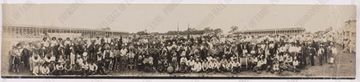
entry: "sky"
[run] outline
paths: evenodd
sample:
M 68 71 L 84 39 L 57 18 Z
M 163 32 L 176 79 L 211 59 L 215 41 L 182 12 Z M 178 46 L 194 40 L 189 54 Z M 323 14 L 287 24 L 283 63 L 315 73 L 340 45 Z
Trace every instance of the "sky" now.
M 264 4 L 260 5 L 250 4 L 175 4 L 27 4 L 23 5 L 19 4 L 7 4 L 3 6 L 3 22 L 4 26 L 28 26 L 39 27 L 62 28 L 80 28 L 99 29 L 109 27 L 112 31 L 131 32 L 136 32 L 146 30 L 150 32 L 166 32 L 170 30 L 184 30 L 189 27 L 191 28 L 202 29 L 206 27 L 215 28 L 222 28 L 224 32 L 228 32 L 231 26 L 238 26 L 240 31 L 241 30 L 271 29 L 276 28 L 287 28 L 302 27 L 306 29 L 306 31 L 313 32 L 326 29 L 330 27 L 337 28 L 344 27 L 345 21 L 356 19 L 356 7 L 353 5 L 268 5 Z

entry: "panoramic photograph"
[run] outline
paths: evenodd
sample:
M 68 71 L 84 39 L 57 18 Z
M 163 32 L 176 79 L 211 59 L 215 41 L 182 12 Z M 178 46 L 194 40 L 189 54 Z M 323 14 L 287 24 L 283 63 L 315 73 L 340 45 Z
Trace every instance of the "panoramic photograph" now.
M 121 78 L 204 78 L 208 79 L 217 78 L 252 79 L 250 78 L 264 79 L 356 79 L 356 5 L 295 5 L 251 4 L 2 4 L 3 18 L 1 50 L 1 78 L 8 78 Z

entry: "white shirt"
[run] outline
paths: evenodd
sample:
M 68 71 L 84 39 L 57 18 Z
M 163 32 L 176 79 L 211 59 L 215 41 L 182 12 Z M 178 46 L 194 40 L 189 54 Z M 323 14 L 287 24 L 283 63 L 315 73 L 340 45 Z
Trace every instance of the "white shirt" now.
M 77 63 L 82 66 L 84 63 L 83 64 L 83 59 L 81 58 L 77 58 Z
M 33 55 L 31 58 L 32 62 L 36 64 L 36 63 L 40 63 L 40 59 L 41 59 L 39 55 Z M 37 56 L 37 60 L 36 58 Z
M 337 54 L 337 49 L 333 47 L 331 48 L 332 50 L 333 55 Z
M 186 63 L 187 60 L 186 57 L 181 57 L 180 62 L 181 63 Z
M 295 60 L 294 62 L 293 60 L 293 66 L 298 66 L 299 65 L 299 61 Z
M 50 46 L 48 41 L 42 41 L 41 44 L 43 44 L 44 47 L 49 47 Z
M 51 58 L 46 57 L 45 60 L 47 62 L 51 62 L 55 61 L 55 57 L 53 56 L 49 57 Z
M 189 62 L 189 66 L 194 66 L 196 62 L 194 61 L 196 60 L 192 60 Z
M 63 65 L 61 64 L 57 64 L 56 67 L 57 70 L 63 70 Z
M 128 53 L 129 58 L 134 58 L 135 54 L 133 52 L 129 52 L 131 53 Z
M 64 42 L 64 45 L 71 45 L 71 41 L 67 40 Z
M 101 41 L 100 40 L 102 39 L 96 39 L 95 42 L 95 44 L 99 44 L 97 45 L 101 44 Z
M 201 63 L 200 62 L 196 62 L 194 65 L 193 69 L 192 70 L 197 72 L 201 71 Z
M 82 68 L 86 70 L 89 69 L 89 64 L 87 63 L 83 63 L 82 66 Z
M 92 71 L 96 71 L 98 68 L 99 67 L 95 64 L 89 64 L 89 70 Z
M 107 43 L 110 43 L 111 42 L 111 38 L 106 38 L 104 39 L 105 41 L 103 42 Z
M 124 56 L 126 55 L 128 50 L 126 49 L 122 49 L 120 50 L 121 54 L 119 55 Z
M 297 50 L 295 46 L 290 46 L 289 48 L 289 52 L 296 52 Z
M 50 72 L 50 71 L 49 67 L 45 66 L 41 66 L 40 69 L 42 74 L 49 74 Z
M 58 45 L 57 41 L 55 40 L 51 40 L 50 43 L 50 47 L 55 47 L 53 46 Z
M 216 63 L 212 62 L 207 63 L 209 64 L 209 66 L 208 64 L 209 68 L 215 68 L 215 64 Z

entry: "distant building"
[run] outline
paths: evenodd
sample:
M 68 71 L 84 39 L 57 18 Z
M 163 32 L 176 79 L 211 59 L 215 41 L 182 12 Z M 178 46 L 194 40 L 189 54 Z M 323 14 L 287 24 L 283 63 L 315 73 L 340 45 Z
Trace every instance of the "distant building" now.
M 346 37 L 352 39 L 356 40 L 355 39 L 356 35 L 356 20 L 347 20 L 349 21 L 345 21 L 345 25 L 342 30 L 342 34 Z
M 278 28 L 276 29 L 266 29 L 254 30 L 250 30 L 240 31 L 233 34 L 297 34 L 305 32 L 305 29 L 303 28 Z
M 85 37 L 89 37 L 104 36 L 108 35 L 111 36 L 127 34 L 126 32 L 117 32 L 109 30 L 96 29 L 80 28 L 73 28 L 55 27 L 41 27 L 23 26 L 3 26 L 3 34 L 5 35 L 4 37 L 24 37 L 41 37 L 46 36 L 50 33 L 54 34 L 55 33 L 64 34 L 69 33 L 79 34 Z

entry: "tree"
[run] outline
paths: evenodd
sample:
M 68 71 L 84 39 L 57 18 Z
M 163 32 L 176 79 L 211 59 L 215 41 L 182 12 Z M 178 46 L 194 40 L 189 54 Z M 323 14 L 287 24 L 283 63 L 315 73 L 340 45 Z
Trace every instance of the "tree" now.
M 207 27 L 202 30 L 206 33 L 212 32 L 212 29 L 209 27 Z
M 236 32 L 238 30 L 238 26 L 233 26 L 229 27 L 232 29 L 228 32 L 231 33 Z
M 141 35 L 145 35 L 149 34 L 144 31 L 140 31 L 135 34 Z
M 179 31 L 169 31 L 164 34 L 173 35 L 178 35 L 176 34 L 185 35 L 189 35 L 187 34 L 194 35 L 199 35 L 209 33 L 216 33 L 217 34 L 222 32 L 222 29 L 221 28 L 213 29 L 209 27 L 207 27 L 201 30 L 198 30 L 194 28 L 188 28 L 187 30 Z
M 213 31 L 217 34 L 218 34 L 222 32 L 222 29 L 218 28 Z

